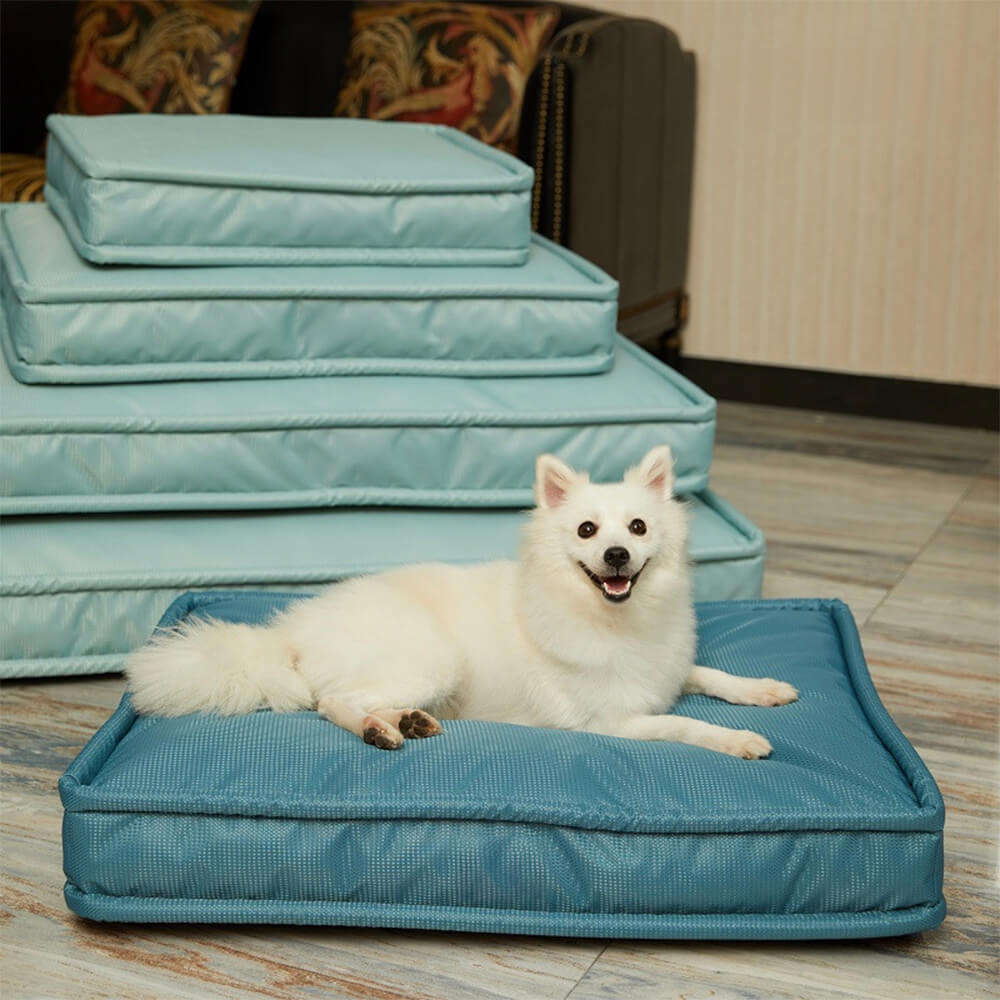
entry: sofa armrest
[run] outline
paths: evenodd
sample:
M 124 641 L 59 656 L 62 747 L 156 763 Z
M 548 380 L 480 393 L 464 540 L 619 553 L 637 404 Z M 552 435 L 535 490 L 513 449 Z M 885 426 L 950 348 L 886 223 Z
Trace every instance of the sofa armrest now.
M 606 269 L 621 282 L 619 329 L 634 340 L 649 342 L 678 329 L 684 320 L 693 161 L 695 108 L 695 55 L 683 51 L 675 34 L 660 23 L 634 18 L 603 16 L 577 21 L 556 35 L 528 84 L 519 147 L 520 156 L 536 168 L 533 227 Z

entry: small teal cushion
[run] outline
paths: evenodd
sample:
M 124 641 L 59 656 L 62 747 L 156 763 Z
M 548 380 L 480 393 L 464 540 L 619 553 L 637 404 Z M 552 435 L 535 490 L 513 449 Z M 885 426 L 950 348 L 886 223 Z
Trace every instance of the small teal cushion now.
M 589 376 L 457 378 L 447 376 L 371 375 L 94 385 L 29 385 L 18 382 L 0 363 L 0 514 L 30 514 L 295 508 L 318 506 L 425 506 L 526 508 L 531 505 L 535 459 L 542 452 L 552 452 L 598 479 L 617 480 L 629 463 L 656 445 L 673 446 L 677 493 L 695 492 L 707 486 L 715 419 L 715 401 L 687 380 L 620 336 L 615 336 L 613 369 Z
M 585 260 L 536 235 L 524 267 L 177 267 L 96 266 L 80 259 L 51 212 L 44 205 L 13 205 L 0 210 L 0 278 L 4 304 L 3 347 L 11 372 L 22 382 L 111 382 L 349 374 L 428 374 L 469 376 L 587 374 L 611 367 L 617 311 L 617 283 Z
M 775 745 L 771 759 L 747 762 L 695 747 L 471 721 L 446 722 L 444 735 L 390 753 L 378 751 L 312 713 L 138 718 L 127 697 L 61 778 L 66 903 L 80 916 L 109 921 L 301 923 L 608 937 L 687 938 L 836 938 L 901 934 L 933 928 L 943 919 L 942 874 L 943 803 L 933 779 L 882 707 L 870 680 L 850 612 L 835 600 L 706 604 L 699 607 L 699 661 L 743 675 L 769 674 L 796 684 L 800 701 L 781 708 L 736 707 L 700 696 L 681 699 L 677 712 L 727 726 L 757 729 Z M 192 615 L 262 623 L 289 599 L 262 594 L 186 595 L 167 612 L 165 626 Z
M 450 510 L 377 508 L 360 509 L 178 514 L 62 515 L 8 518 L 0 522 L 0 543 L 4 571 L 0 577 L 0 618 L 4 623 L 0 648 L 0 678 L 96 673 L 120 670 L 128 652 L 145 641 L 168 603 L 186 590 L 276 587 L 288 591 L 309 591 L 343 578 L 409 563 L 436 561 L 467 563 L 515 557 L 524 513 L 511 510 Z M 691 512 L 689 555 L 694 565 L 694 589 L 699 600 L 760 596 L 765 541 L 757 528 L 710 490 L 686 499 Z
M 520 161 L 447 126 L 328 118 L 306 119 L 228 115 L 51 115 L 48 120 L 46 201 L 62 222 L 79 255 L 95 263 L 171 265 L 435 264 L 522 264 L 528 256 L 532 170 Z

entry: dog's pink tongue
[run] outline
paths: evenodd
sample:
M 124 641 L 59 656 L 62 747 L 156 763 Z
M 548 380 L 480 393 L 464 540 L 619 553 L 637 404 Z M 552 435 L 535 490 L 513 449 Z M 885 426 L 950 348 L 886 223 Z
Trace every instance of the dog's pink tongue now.
M 625 592 L 629 589 L 631 580 L 627 577 L 615 577 L 611 578 L 607 578 L 602 581 L 605 590 L 613 594 L 620 594 Z

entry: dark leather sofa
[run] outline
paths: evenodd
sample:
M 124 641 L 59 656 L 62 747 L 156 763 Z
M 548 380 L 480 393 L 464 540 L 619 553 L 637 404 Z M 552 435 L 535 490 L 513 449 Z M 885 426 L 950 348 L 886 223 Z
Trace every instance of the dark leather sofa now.
M 519 155 L 537 170 L 532 222 L 537 230 L 588 258 L 618 278 L 621 285 L 619 326 L 623 333 L 671 358 L 679 350 L 679 333 L 685 319 L 696 86 L 694 55 L 683 50 L 674 32 L 656 22 L 607 14 L 592 8 L 561 4 L 558 28 L 527 86 L 518 145 Z M 348 44 L 353 4 L 312 0 L 263 0 L 254 22 L 230 108 L 233 113 L 328 116 L 335 102 Z M 74 8 L 73 0 L 5 0 L 0 7 L 0 148 L 5 152 L 36 152 L 44 140 L 44 116 L 55 107 L 66 81 Z

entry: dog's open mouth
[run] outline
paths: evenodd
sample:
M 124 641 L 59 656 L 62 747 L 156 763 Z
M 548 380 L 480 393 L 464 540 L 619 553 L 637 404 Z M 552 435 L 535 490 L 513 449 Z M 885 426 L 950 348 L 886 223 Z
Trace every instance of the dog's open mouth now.
M 613 602 L 623 602 L 629 598 L 644 566 L 632 576 L 616 575 L 602 577 L 590 570 L 584 563 L 580 561 L 579 565 L 594 584 L 603 594 L 605 598 Z

